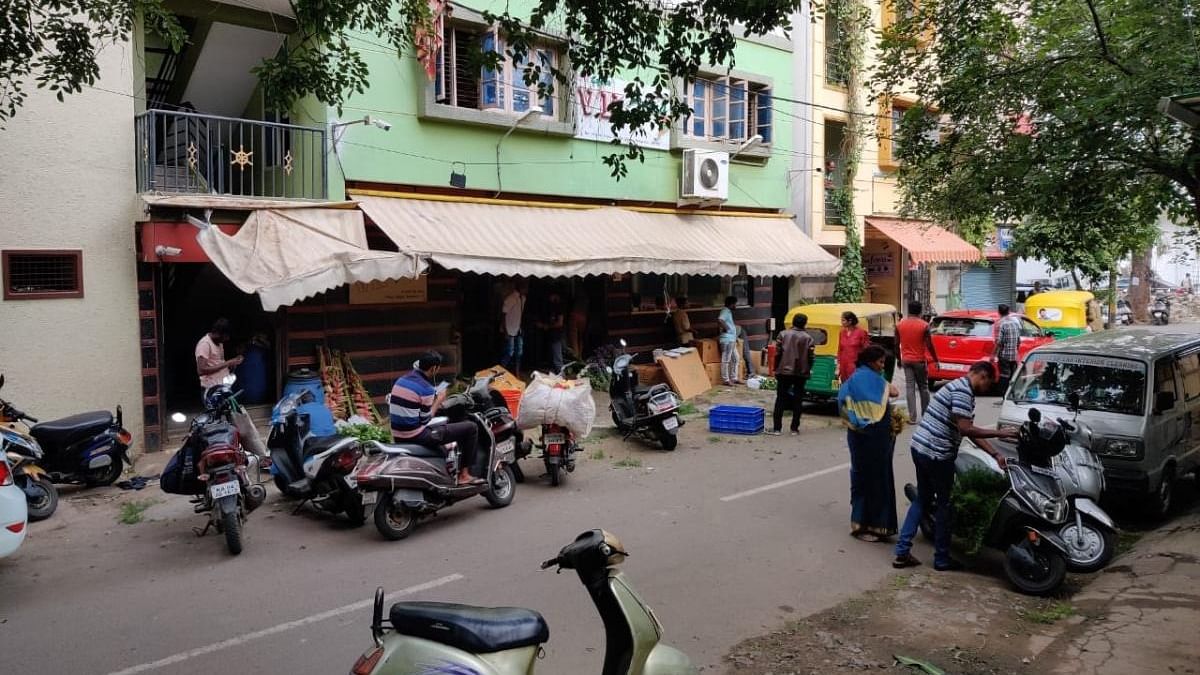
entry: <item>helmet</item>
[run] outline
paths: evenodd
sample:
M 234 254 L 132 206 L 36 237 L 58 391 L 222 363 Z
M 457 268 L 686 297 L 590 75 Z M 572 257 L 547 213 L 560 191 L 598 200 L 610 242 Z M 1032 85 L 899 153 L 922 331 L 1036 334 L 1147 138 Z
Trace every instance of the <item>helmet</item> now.
M 203 402 L 206 410 L 212 411 L 217 410 L 225 406 L 234 396 L 233 392 L 229 385 L 223 384 L 219 384 L 210 387 L 206 390 L 203 396 Z
M 1065 448 L 1069 441 L 1066 431 L 1059 423 L 1048 419 L 1042 419 L 1039 411 L 1034 409 L 1030 411 L 1030 419 L 1022 425 L 1019 432 L 1018 447 L 1018 454 L 1020 461 L 1036 466 L 1049 467 L 1051 458 L 1061 453 Z

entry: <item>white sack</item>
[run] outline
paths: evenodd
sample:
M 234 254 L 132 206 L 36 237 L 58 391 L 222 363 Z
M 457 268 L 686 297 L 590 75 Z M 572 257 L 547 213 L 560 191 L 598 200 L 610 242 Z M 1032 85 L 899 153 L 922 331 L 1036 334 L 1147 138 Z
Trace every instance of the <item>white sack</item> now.
M 522 429 L 530 429 L 545 424 L 555 424 L 567 427 L 578 441 L 589 435 L 595 419 L 596 409 L 590 384 L 586 379 L 566 381 L 556 376 L 535 374 L 532 382 L 525 390 L 521 399 L 517 425 Z

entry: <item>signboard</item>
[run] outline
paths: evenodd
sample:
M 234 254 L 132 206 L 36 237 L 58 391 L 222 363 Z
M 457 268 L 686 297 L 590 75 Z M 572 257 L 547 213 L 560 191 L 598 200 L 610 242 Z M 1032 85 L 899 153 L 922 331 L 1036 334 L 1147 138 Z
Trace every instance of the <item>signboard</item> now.
M 894 263 L 894 254 L 890 253 L 877 253 L 864 256 L 864 267 L 868 277 L 881 277 L 892 276 L 895 270 Z
M 1013 244 L 1013 232 L 1011 228 L 1003 227 L 995 230 L 996 231 L 986 237 L 984 247 L 985 257 L 990 258 L 1003 258 L 1008 256 Z
M 427 276 L 422 276 L 416 279 L 400 279 L 355 283 L 350 286 L 349 299 L 350 304 L 392 304 L 425 303 L 428 297 Z
M 650 126 L 637 129 L 623 128 L 619 134 L 615 134 L 609 118 L 608 108 L 611 104 L 624 98 L 624 92 L 627 82 L 619 79 L 602 80 L 594 78 L 577 78 L 573 94 L 576 125 L 575 139 L 609 142 L 616 136 L 623 143 L 628 143 L 632 139 L 639 147 L 666 150 L 670 148 L 670 129 L 660 130 Z

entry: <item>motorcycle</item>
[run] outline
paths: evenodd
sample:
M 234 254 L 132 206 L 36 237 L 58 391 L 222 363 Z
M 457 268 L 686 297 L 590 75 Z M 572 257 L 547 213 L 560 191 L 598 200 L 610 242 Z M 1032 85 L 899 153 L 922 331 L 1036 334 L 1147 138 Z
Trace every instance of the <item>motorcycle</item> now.
M 237 409 L 236 396 L 229 387 L 235 378 L 230 375 L 223 384 L 212 386 L 204 394 L 205 411 L 191 420 L 188 434 L 179 450 L 166 466 L 160 479 L 160 487 L 166 493 L 190 495 L 196 513 L 208 513 L 209 519 L 204 528 L 193 528 L 197 536 L 204 536 L 211 528 L 224 535 L 229 552 L 236 556 L 243 550 L 242 529 L 247 514 L 262 504 L 266 498 L 265 487 L 250 480 L 249 471 L 256 471 L 258 459 L 243 448 L 233 415 Z M 174 413 L 171 419 L 179 424 L 188 421 L 182 413 Z
M 631 368 L 634 355 L 625 354 L 626 341 L 621 339 L 621 352 L 614 360 L 609 390 L 611 402 L 610 409 L 614 424 L 625 440 L 634 434 L 648 442 L 659 442 L 666 451 L 673 451 L 677 446 L 679 428 L 685 423 L 678 415 L 680 400 L 667 384 L 659 384 L 646 388 L 638 385 L 636 371 Z
M 133 465 L 128 452 L 132 444 L 132 434 L 123 428 L 123 413 L 121 407 L 117 405 L 115 415 L 106 411 L 87 412 L 47 422 L 42 422 L 18 409 L 10 402 L 0 399 L 0 422 L 10 426 L 0 427 L 8 449 L 27 458 L 53 483 L 85 484 L 90 487 L 110 485 L 120 477 L 124 464 Z M 23 431 L 10 425 L 19 421 L 27 428 Z M 0 388 L 4 387 L 4 376 L 0 374 Z
M 13 481 L 25 494 L 29 521 L 39 521 L 50 517 L 57 508 L 58 500 L 57 489 L 44 470 L 36 463 L 44 457 L 42 450 L 33 439 L 10 429 L 0 427 L 0 452 L 4 453 L 11 468 Z
M 502 508 L 510 504 L 515 496 L 517 449 L 529 447 L 501 395 L 489 388 L 494 376 L 478 378 L 469 391 L 448 396 L 441 407 L 446 415 L 433 418 L 427 426 L 432 429 L 451 422 L 469 421 L 475 424 L 479 432 L 475 466 L 471 473 L 486 476 L 483 483 L 457 484 L 456 477 L 459 471 L 459 451 L 455 442 L 447 443 L 441 449 L 415 444 L 387 444 L 371 441 L 365 446 L 366 457 L 354 477 L 363 495 L 364 506 L 374 506 L 373 518 L 379 532 L 388 540 L 400 540 L 409 536 L 419 521 L 459 501 L 482 494 L 493 508 Z
M 983 540 L 984 544 L 1005 554 L 1004 569 L 1007 578 L 1020 592 L 1033 595 L 1050 595 L 1061 585 L 1067 572 L 1069 548 L 1058 533 L 1069 521 L 1071 506 L 1055 471 L 1045 468 L 1052 457 L 1062 452 L 1068 441 L 1061 426 L 1040 424 L 1040 412 L 1031 408 L 1029 421 L 1022 425 L 1017 446 L 1018 458 L 1007 462 L 1008 487 L 992 517 Z M 960 474 L 985 464 L 992 458 L 972 444 L 962 449 L 956 462 L 956 472 Z M 922 513 L 921 529 L 926 537 L 933 539 L 933 513 Z M 910 501 L 917 501 L 916 487 L 911 483 L 904 486 L 904 493 Z
M 558 486 L 568 473 L 574 472 L 576 465 L 574 457 L 579 448 L 576 443 L 574 435 L 567 427 L 555 424 L 541 425 L 541 440 L 539 447 L 543 453 L 543 459 L 547 475 L 552 486 Z
M 361 446 L 356 438 L 341 436 L 311 436 L 309 415 L 300 411 L 300 406 L 315 401 L 312 391 L 305 390 L 285 396 L 275 407 L 272 416 L 272 425 L 267 444 L 271 459 L 270 472 L 278 489 L 283 495 L 300 500 L 293 513 L 297 513 L 309 501 L 318 509 L 331 514 L 344 513 L 354 526 L 365 524 L 365 508 L 354 477 L 354 472 L 362 455 Z
M 513 607 L 491 608 L 436 602 L 403 602 L 392 605 L 385 620 L 383 588 L 378 588 L 375 595 L 371 626 L 374 646 L 361 655 L 351 670 L 352 675 L 397 675 L 420 672 L 469 673 L 480 675 L 527 675 L 533 673 L 543 645 L 550 638 L 546 620 L 534 610 Z M 629 585 L 619 567 L 628 555 L 615 535 L 602 530 L 591 530 L 580 535 L 554 558 L 541 564 L 541 569 L 574 570 L 590 596 L 603 621 L 606 644 L 603 675 L 685 675 L 698 672 L 683 653 L 661 642 L 664 630 L 653 610 Z
M 1169 299 L 1165 295 L 1160 295 L 1156 297 L 1152 310 L 1151 308 L 1152 325 L 1169 325 L 1170 311 L 1171 304 Z

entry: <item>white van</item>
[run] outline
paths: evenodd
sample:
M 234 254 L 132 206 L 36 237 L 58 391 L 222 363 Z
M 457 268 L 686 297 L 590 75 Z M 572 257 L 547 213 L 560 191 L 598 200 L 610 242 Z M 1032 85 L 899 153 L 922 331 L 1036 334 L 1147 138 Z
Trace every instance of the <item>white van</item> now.
M 1029 407 L 1037 406 L 1045 417 L 1072 419 L 1066 399 L 1071 392 L 1080 394 L 1080 418 L 1094 430 L 1093 448 L 1105 465 L 1106 491 L 1130 493 L 1146 501 L 1151 513 L 1164 518 L 1173 502 L 1173 480 L 1194 471 L 1200 474 L 1200 335 L 1129 329 L 1087 334 L 1046 345 L 1028 353 L 1004 398 L 999 427 L 1016 427 L 1027 419 Z

